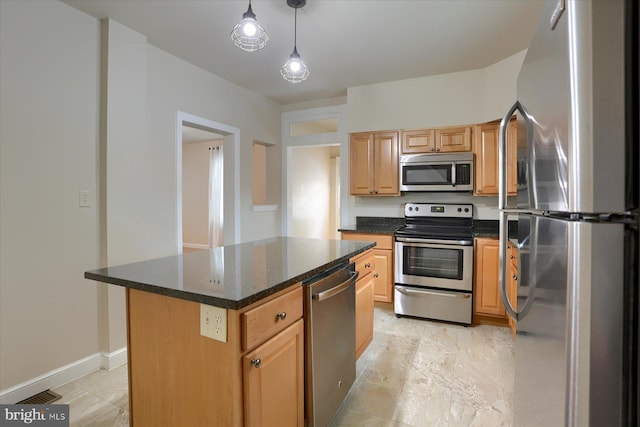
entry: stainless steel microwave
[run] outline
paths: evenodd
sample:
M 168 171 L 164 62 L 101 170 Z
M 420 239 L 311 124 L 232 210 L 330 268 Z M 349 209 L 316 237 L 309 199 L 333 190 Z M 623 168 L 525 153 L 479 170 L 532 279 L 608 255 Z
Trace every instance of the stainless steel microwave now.
M 425 154 L 403 155 L 400 159 L 400 190 L 405 192 L 450 191 L 473 191 L 473 153 L 469 152 L 461 153 L 433 154 Z

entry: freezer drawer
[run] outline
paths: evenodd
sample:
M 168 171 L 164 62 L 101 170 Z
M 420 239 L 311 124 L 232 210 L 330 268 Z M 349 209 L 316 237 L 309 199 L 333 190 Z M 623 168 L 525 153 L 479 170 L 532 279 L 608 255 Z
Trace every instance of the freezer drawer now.
M 447 291 L 405 286 L 399 285 L 395 285 L 394 292 L 394 312 L 399 315 L 405 315 L 446 321 L 465 324 L 471 324 L 472 318 L 472 294 L 464 292 Z

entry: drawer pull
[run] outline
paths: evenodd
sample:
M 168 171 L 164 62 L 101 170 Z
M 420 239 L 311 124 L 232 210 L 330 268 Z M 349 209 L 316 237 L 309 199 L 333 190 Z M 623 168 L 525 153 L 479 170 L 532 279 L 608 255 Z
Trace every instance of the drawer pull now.
M 370 263 L 366 263 L 364 267 L 366 268 L 370 268 L 371 266 L 371 264 Z
M 380 277 L 379 276 L 379 274 L 378 273 L 374 273 L 373 277 L 376 278 Z
M 259 368 L 261 365 L 261 359 L 259 358 L 254 358 L 256 359 L 251 359 L 251 365 L 255 367 L 255 368 Z
M 276 320 L 285 320 L 286 316 L 286 312 L 283 312 L 276 314 Z

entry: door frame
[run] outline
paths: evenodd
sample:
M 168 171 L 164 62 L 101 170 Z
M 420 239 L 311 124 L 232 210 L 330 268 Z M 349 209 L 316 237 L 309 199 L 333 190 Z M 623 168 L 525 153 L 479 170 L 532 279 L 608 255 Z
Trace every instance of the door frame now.
M 344 190 L 349 188 L 348 176 L 349 166 L 349 159 L 348 136 L 346 129 L 346 105 L 333 106 L 286 112 L 282 114 L 282 162 L 283 166 L 282 181 L 282 234 L 290 237 L 292 230 L 291 220 L 292 216 L 292 185 L 288 178 L 292 173 L 291 147 L 333 146 L 340 145 L 340 186 L 341 190 L 340 197 L 340 223 L 338 227 L 348 223 L 349 213 L 349 193 Z M 295 136 L 291 136 L 290 131 L 292 123 L 336 118 L 338 122 L 338 132 L 332 132 Z

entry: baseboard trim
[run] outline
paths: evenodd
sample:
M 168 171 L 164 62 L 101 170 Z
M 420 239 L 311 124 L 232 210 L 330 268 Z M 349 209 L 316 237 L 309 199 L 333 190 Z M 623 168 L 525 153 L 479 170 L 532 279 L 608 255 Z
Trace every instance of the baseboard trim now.
M 0 404 L 13 404 L 46 390 L 55 388 L 99 369 L 112 369 L 127 363 L 127 349 L 125 347 L 110 353 L 100 352 L 56 369 L 7 389 L 0 391 Z
M 183 247 L 189 248 L 192 249 L 201 249 L 205 250 L 210 248 L 209 247 L 207 244 L 186 243 L 183 243 Z

